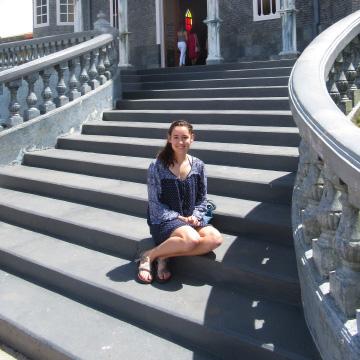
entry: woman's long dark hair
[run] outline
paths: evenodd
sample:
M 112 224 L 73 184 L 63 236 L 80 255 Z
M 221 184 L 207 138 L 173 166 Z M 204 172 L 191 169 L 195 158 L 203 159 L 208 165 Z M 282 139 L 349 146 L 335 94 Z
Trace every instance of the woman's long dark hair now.
M 174 152 L 172 148 L 171 143 L 167 140 L 165 147 L 158 153 L 157 158 L 162 162 L 165 167 L 173 166 L 175 161 L 174 154 Z M 180 126 L 186 127 L 189 131 L 190 135 L 194 135 L 193 127 L 190 123 L 185 120 L 179 120 L 172 122 L 172 123 L 168 131 L 168 137 L 171 137 L 173 131 L 175 127 Z

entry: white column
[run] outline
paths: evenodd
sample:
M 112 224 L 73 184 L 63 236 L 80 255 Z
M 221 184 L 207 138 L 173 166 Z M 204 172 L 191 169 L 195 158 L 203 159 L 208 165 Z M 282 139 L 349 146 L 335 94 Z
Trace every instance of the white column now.
M 220 25 L 222 21 L 219 17 L 219 5 L 218 0 L 207 0 L 207 18 L 204 22 L 208 27 L 208 56 L 206 62 L 208 64 L 215 64 L 223 62 L 223 58 L 221 57 L 220 42 Z
M 295 56 L 298 54 L 297 49 L 296 26 L 296 13 L 297 11 L 295 7 L 295 0 L 281 0 L 280 12 L 282 19 L 282 44 L 283 48 L 279 55 L 282 56 Z
M 130 33 L 128 31 L 128 23 L 127 4 L 127 0 L 119 0 L 119 9 L 118 14 L 119 12 L 119 33 L 120 37 L 119 42 L 119 67 L 127 67 L 131 66 L 129 63 L 129 45 L 128 38 Z
M 159 49 L 160 57 L 160 61 L 161 67 L 165 67 L 165 58 L 164 27 L 164 15 L 163 0 L 155 0 L 156 12 L 156 43 Z
M 82 1 L 80 0 L 75 0 L 74 14 L 75 18 L 74 25 L 74 32 L 82 32 L 83 30 L 83 22 L 82 5 Z

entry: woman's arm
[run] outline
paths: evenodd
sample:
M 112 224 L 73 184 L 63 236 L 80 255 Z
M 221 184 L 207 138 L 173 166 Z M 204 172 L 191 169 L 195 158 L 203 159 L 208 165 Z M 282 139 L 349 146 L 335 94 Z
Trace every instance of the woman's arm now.
M 165 221 L 172 220 L 178 217 L 179 213 L 170 209 L 168 206 L 160 202 L 161 188 L 161 182 L 157 168 L 155 163 L 153 161 L 150 166 L 148 170 L 147 184 L 148 186 L 148 198 L 150 221 L 151 224 L 158 224 Z

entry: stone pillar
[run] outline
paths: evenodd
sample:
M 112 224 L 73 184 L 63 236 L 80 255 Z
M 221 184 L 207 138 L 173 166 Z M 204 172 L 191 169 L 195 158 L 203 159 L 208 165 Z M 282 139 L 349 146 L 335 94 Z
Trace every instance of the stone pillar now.
M 223 58 L 221 57 L 220 42 L 220 24 L 222 21 L 219 17 L 219 5 L 218 0 L 207 0 L 207 19 L 203 21 L 208 27 L 208 45 L 207 43 L 208 51 L 208 56 L 206 60 L 206 64 L 217 64 L 223 62 Z
M 75 13 L 74 32 L 82 32 L 83 30 L 83 23 L 82 4 L 82 0 L 75 0 L 75 6 L 74 11 Z
M 128 6 L 127 0 L 119 0 L 119 33 L 120 37 L 119 42 L 119 64 L 118 66 L 122 68 L 131 66 L 129 63 L 129 43 L 128 38 L 130 33 L 128 31 L 128 23 L 127 4 Z
M 296 28 L 296 13 L 297 11 L 295 7 L 295 0 L 281 0 L 280 14 L 282 19 L 282 50 L 278 55 L 285 57 L 293 57 L 298 55 L 297 47 Z

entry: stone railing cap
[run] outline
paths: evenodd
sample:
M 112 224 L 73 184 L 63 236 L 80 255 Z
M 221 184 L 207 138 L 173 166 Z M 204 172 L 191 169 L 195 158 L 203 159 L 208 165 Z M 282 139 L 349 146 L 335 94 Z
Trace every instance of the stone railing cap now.
M 322 159 L 327 162 L 340 178 L 350 187 L 349 191 L 356 191 L 360 193 L 360 128 L 356 127 L 341 111 L 332 100 L 326 88 L 326 78 L 337 56 L 360 32 L 360 11 L 357 11 L 332 26 L 319 35 L 305 50 L 296 63 L 291 74 L 289 83 L 290 103 L 294 118 L 299 128 L 301 135 L 307 143 L 311 145 Z M 360 207 L 360 194 L 358 199 L 356 201 Z
M 46 56 L 15 67 L 10 69 L 5 70 L 0 72 L 0 83 L 4 83 L 24 77 L 24 76 L 50 67 L 58 64 L 62 62 L 67 61 L 80 56 L 89 52 L 94 49 L 98 48 L 107 44 L 113 40 L 113 35 L 109 34 L 101 34 L 90 40 Z

